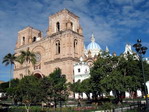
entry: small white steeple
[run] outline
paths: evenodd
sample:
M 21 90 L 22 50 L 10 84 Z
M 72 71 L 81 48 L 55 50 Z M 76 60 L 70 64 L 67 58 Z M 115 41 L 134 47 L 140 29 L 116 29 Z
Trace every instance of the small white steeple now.
M 81 56 L 80 58 L 80 62 L 83 62 L 83 58 Z
M 131 48 L 131 45 L 130 44 L 126 44 L 124 54 L 129 54 L 127 53 L 132 54 L 133 54 L 133 52 Z
M 106 50 L 104 51 L 109 52 L 109 50 L 108 46 L 106 46 Z

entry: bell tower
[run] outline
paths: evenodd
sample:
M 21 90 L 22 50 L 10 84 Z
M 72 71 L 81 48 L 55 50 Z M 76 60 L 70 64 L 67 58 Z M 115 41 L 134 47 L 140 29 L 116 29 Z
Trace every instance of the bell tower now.
M 84 55 L 84 39 L 81 26 L 79 23 L 79 17 L 74 14 L 68 10 L 66 9 L 64 9 L 49 17 L 49 26 L 47 32 L 47 37 L 50 38 L 51 42 L 51 51 L 53 62 L 57 62 L 55 67 L 59 67 L 62 71 L 63 74 L 66 74 L 66 77 L 69 82 L 72 82 L 73 80 L 73 64 L 79 62 L 80 57 L 83 57 Z M 60 64 L 61 63 L 63 64 Z M 54 67 L 54 64 L 53 65 Z
M 37 41 L 41 40 L 42 36 L 42 35 L 41 31 L 33 28 L 29 26 L 27 27 L 22 30 L 18 32 L 18 39 L 16 44 L 16 48 L 20 48 L 21 47 L 32 43 Z
M 50 16 L 49 19 L 49 26 L 47 31 L 47 35 L 49 35 L 49 36 L 60 31 L 64 31 L 69 29 L 70 30 L 71 30 L 81 35 L 82 35 L 82 29 L 79 23 L 79 17 L 74 14 L 68 10 L 66 9 L 64 9 L 60 11 L 55 14 Z

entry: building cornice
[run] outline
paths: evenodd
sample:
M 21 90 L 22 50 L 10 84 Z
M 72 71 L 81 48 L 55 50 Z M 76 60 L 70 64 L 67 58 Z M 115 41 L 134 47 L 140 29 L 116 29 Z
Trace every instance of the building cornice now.
M 53 64 L 54 63 L 66 61 L 70 60 L 79 62 L 79 58 L 68 57 L 66 58 L 58 58 L 50 61 L 44 62 L 45 65 L 49 64 Z
M 57 32 L 52 34 L 52 35 L 46 37 L 48 38 L 52 38 L 56 36 L 67 32 L 71 32 L 82 37 L 84 36 L 70 29 L 65 29 L 67 30 Z
M 31 66 L 29 66 L 25 67 L 15 68 L 14 71 L 16 71 L 26 69 L 30 67 Z

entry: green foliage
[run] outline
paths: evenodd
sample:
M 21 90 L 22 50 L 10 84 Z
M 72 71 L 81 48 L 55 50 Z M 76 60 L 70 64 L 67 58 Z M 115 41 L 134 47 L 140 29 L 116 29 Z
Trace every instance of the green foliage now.
M 25 107 L 21 106 L 19 107 L 15 107 L 9 108 L 8 112 L 26 112 L 26 111 Z M 30 112 L 48 112 L 45 110 L 46 111 L 42 111 L 42 108 L 38 106 L 31 106 L 30 108 Z
M 40 94 L 41 90 L 40 92 L 40 87 L 39 83 L 40 85 L 39 81 L 41 81 L 36 77 L 32 75 L 30 76 L 26 76 L 21 79 L 19 83 L 18 87 L 17 91 L 18 90 L 19 95 L 24 103 L 33 103 L 40 102 L 41 100 Z
M 82 92 L 86 93 L 86 95 L 87 95 L 92 92 L 92 89 L 90 85 L 91 82 L 90 79 L 86 79 L 82 81 L 81 84 Z
M 142 73 L 142 69 L 140 61 L 135 59 L 134 56 L 134 55 L 121 56 L 117 56 L 111 57 L 105 53 L 104 54 L 103 52 L 102 57 L 98 57 L 94 64 L 94 65 L 91 69 L 90 75 L 91 75 L 90 79 L 89 79 L 90 81 L 88 82 L 90 86 L 89 87 L 90 92 L 92 93 L 94 98 L 97 99 L 98 95 L 101 95 L 101 93 L 105 93 L 108 95 L 112 89 L 112 91 L 116 94 L 114 94 L 117 99 L 119 99 L 123 93 L 123 92 L 128 91 L 130 92 L 143 89 L 142 87 L 143 81 Z M 148 74 L 149 72 L 149 65 L 146 63 L 144 63 L 145 67 L 145 73 Z M 147 75 L 146 76 L 147 78 Z
M 87 95 L 88 99 L 90 99 L 90 95 L 89 95 L 92 91 L 92 89 L 90 85 L 90 79 L 86 79 L 81 82 L 80 81 L 79 79 L 77 82 L 76 82 L 72 84 L 70 84 L 70 88 L 72 92 L 73 91 L 75 93 L 79 93 L 80 96 L 81 93 L 85 93 Z
M 148 81 L 149 79 L 149 74 L 148 76 L 149 72 L 149 64 L 145 61 L 143 61 L 144 68 L 144 72 L 146 81 Z
M 101 107 L 100 105 L 100 109 L 105 110 L 110 110 L 114 108 L 115 108 L 115 104 L 114 106 L 111 102 L 105 102 L 107 103 L 103 103 Z
M 83 91 L 82 90 L 82 86 L 80 80 L 76 81 L 78 82 L 74 82 L 74 83 L 70 85 L 71 92 L 72 91 L 76 93 L 82 93 Z
M 68 97 L 67 85 L 65 76 L 63 75 L 61 75 L 61 71 L 59 68 L 57 69 L 47 77 L 44 77 L 40 79 L 32 75 L 23 77 L 23 78 L 19 80 L 20 79 L 15 79 L 11 80 L 12 86 L 9 88 L 6 86 L 3 87 L 4 83 L 3 85 L 1 84 L 0 86 L 1 88 L 6 90 L 7 93 L 10 97 L 13 100 L 14 104 L 18 102 L 23 102 L 21 103 L 25 104 L 26 110 L 29 111 L 30 105 L 33 104 L 37 104 L 37 103 L 41 104 L 42 101 L 47 102 L 49 102 L 54 101 L 55 107 L 59 101 L 65 101 Z
M 14 79 L 12 81 L 12 85 L 11 87 L 7 89 L 7 93 L 12 99 L 15 105 L 18 102 L 23 102 L 21 103 L 25 104 L 26 110 L 30 111 L 29 110 L 29 108 L 31 104 L 35 104 L 42 101 L 43 98 L 40 84 L 40 79 L 39 79 L 36 77 L 32 75 L 30 76 L 26 76 L 21 79 L 22 80 Z
M 102 81 L 104 77 L 107 77 L 113 68 L 112 63 L 111 56 L 110 58 L 107 54 L 103 54 L 102 57 L 98 57 L 95 63 L 94 64 L 94 65 L 91 69 L 90 76 L 91 74 L 90 82 L 91 82 L 90 84 L 91 86 L 94 99 L 97 100 L 98 95 L 102 95 L 100 94 L 103 93 L 103 89 L 101 85 L 101 81 Z
M 28 51 L 23 51 L 19 52 L 22 53 L 17 57 L 19 58 L 17 58 L 20 63 L 23 64 L 25 62 L 30 62 L 34 65 L 36 62 L 36 58 L 34 57 L 36 57 L 34 53 L 29 51 L 29 49 L 26 50 Z
M 0 92 L 6 92 L 6 91 L 9 86 L 9 82 L 3 82 L 5 83 L 1 83 L 0 86 Z
M 18 91 L 19 87 L 18 89 L 19 79 L 14 79 L 12 80 L 11 81 L 11 87 L 9 88 L 7 88 L 7 94 L 12 98 L 14 102 L 17 101 L 21 100 L 19 98 L 21 97 L 17 96 L 20 94 L 18 93 L 19 89 Z
M 46 96 L 44 100 L 47 101 L 45 100 L 50 101 L 54 101 L 55 106 L 55 108 L 59 100 L 60 101 L 65 101 L 67 99 L 68 95 L 66 80 L 65 76 L 61 74 L 61 70 L 58 68 L 56 68 L 53 73 L 51 73 L 48 77 L 44 77 L 41 81 L 41 83 L 43 94 L 44 95 Z M 44 89 L 45 88 L 47 89 Z
M 13 65 L 14 63 L 15 60 L 16 62 L 16 58 L 15 54 L 8 53 L 3 59 L 2 63 L 5 63 L 5 66 L 10 65 L 8 64 Z
M 31 112 L 79 112 L 77 111 L 82 112 L 91 112 L 91 110 L 98 110 L 96 108 L 90 107 L 83 107 L 79 108 L 69 107 L 63 107 L 62 109 L 60 108 L 55 109 L 53 108 L 44 108 L 42 109 L 41 107 L 37 106 L 31 106 L 30 111 Z M 9 108 L 8 112 L 26 112 L 25 108 L 23 107 L 11 107 L 13 108 Z

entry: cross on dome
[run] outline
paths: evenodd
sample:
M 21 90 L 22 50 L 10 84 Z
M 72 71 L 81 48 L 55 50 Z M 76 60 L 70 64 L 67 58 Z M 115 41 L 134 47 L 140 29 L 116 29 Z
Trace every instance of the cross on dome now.
M 91 42 L 95 42 L 94 34 L 92 32 L 91 41 Z

